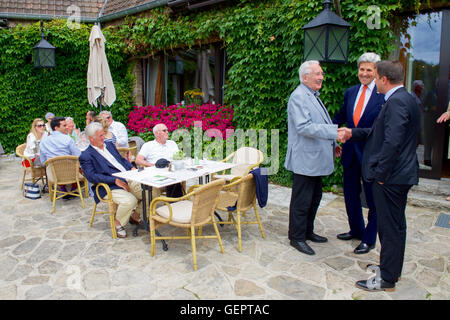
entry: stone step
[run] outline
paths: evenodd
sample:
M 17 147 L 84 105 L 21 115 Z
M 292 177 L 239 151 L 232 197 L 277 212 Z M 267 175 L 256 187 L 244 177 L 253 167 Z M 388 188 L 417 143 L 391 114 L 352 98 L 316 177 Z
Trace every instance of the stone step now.
M 419 184 L 412 187 L 411 191 L 415 191 L 437 195 L 439 195 L 450 196 L 450 179 L 445 179 L 445 178 L 440 180 L 420 178 L 419 183 Z
M 440 194 L 436 195 L 428 192 L 424 192 L 412 189 L 408 194 L 408 204 L 414 206 L 427 208 L 439 210 L 443 211 L 445 213 L 450 213 L 450 201 L 446 201 L 446 195 Z

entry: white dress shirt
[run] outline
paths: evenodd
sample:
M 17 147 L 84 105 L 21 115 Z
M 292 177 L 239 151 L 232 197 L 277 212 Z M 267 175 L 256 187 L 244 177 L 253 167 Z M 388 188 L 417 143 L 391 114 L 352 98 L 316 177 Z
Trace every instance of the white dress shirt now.
M 366 90 L 364 102 L 363 107 L 361 111 L 360 117 L 362 117 L 368 102 L 369 101 L 375 86 L 375 80 L 373 80 L 368 86 Z M 355 110 L 356 106 L 363 91 L 364 84 L 363 86 L 361 83 L 355 102 L 353 108 L 353 113 Z
M 165 144 L 161 144 L 155 140 L 144 143 L 140 150 L 139 155 L 143 156 L 147 162 L 155 164 L 157 160 L 163 158 L 170 161 L 173 159 L 173 154 L 179 150 L 178 146 L 175 142 L 171 140 L 167 140 Z
M 127 171 L 116 159 L 108 150 L 105 144 L 103 150 L 97 147 L 92 145 L 92 147 L 110 163 L 120 171 L 122 172 Z
M 124 124 L 121 123 L 116 121 L 113 121 L 109 127 L 109 130 L 115 135 L 118 147 L 129 147 L 127 130 Z

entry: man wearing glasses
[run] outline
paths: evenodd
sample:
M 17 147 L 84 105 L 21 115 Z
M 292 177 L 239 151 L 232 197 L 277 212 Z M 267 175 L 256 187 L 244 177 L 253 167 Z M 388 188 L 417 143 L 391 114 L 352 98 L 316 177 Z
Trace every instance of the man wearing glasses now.
M 172 140 L 168 140 L 169 133 L 167 128 L 165 124 L 160 123 L 154 126 L 153 131 L 155 136 L 155 140 L 144 143 L 141 148 L 139 153 L 136 158 L 136 164 L 142 166 L 147 167 L 154 166 L 156 162 L 160 159 L 165 159 L 171 161 L 174 153 L 179 150 L 177 144 Z
M 129 147 L 127 130 L 124 124 L 121 123 L 113 120 L 111 112 L 104 110 L 106 111 L 101 111 L 99 115 L 104 118 L 107 122 L 109 127 L 109 131 L 110 131 L 115 135 L 118 147 L 124 147 L 128 148 Z
M 173 160 L 173 154 L 179 150 L 178 145 L 172 140 L 168 140 L 169 132 L 168 134 L 168 129 L 165 124 L 161 123 L 154 126 L 153 132 L 155 136 L 155 140 L 147 142 L 143 144 L 135 161 L 136 165 L 147 167 L 155 166 L 160 159 L 166 160 L 165 162 Z M 181 184 L 174 184 L 176 185 L 166 186 L 166 193 L 168 197 L 177 197 L 182 196 L 183 193 Z M 159 196 L 159 192 L 154 189 L 153 196 Z
M 293 173 L 292 193 L 289 210 L 289 224 L 288 237 L 290 241 L 290 245 L 302 253 L 314 256 L 314 250 L 307 244 L 306 240 L 322 243 L 327 242 L 327 238 L 314 234 L 314 221 L 322 196 L 322 177 L 331 174 L 334 169 L 334 156 L 340 156 L 341 149 L 336 142 L 336 138 L 342 138 L 344 134 L 338 134 L 338 126 L 333 123 L 325 107 L 319 97 L 319 91 L 322 87 L 323 79 L 323 71 L 318 61 L 312 60 L 303 62 L 299 69 L 300 85 L 292 92 L 287 106 L 288 122 L 288 143 L 285 164 L 285 168 Z

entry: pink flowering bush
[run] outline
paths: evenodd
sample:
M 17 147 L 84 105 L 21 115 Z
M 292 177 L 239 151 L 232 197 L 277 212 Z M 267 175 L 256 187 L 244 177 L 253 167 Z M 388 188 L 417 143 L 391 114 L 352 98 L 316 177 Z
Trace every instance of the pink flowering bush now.
M 144 135 L 148 132 L 150 133 L 155 125 L 159 123 L 164 123 L 170 132 L 179 129 L 186 129 L 190 132 L 194 127 L 194 122 L 201 121 L 203 132 L 212 129 L 207 133 L 212 137 L 220 132 L 223 138 L 226 138 L 226 129 L 235 129 L 232 125 L 233 113 L 233 109 L 230 107 L 209 103 L 201 105 L 190 105 L 184 106 L 180 103 L 174 105 L 166 106 L 162 104 L 155 106 L 135 106 L 128 116 L 128 129 L 135 132 L 138 135 Z

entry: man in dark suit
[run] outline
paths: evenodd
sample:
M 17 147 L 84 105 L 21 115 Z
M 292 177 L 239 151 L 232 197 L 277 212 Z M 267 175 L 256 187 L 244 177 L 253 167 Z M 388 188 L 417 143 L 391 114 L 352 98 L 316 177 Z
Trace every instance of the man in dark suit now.
M 128 182 L 111 174 L 135 169 L 132 164 L 120 155 L 113 143 L 109 142 L 104 142 L 105 136 L 101 123 L 93 122 L 86 127 L 86 135 L 90 142 L 90 146 L 83 152 L 79 158 L 80 165 L 86 178 L 93 184 L 92 188 L 94 192 L 94 199 L 97 203 L 100 201 L 95 191 L 96 184 L 101 183 L 107 184 L 111 190 L 113 200 L 118 206 L 115 217 L 116 232 L 118 237 L 125 238 L 126 234 L 124 227 L 128 222 L 137 224 L 141 222 L 138 214 L 142 213 L 142 207 L 141 203 L 142 197 L 142 190 L 139 183 L 133 182 Z M 106 194 L 105 188 L 99 188 L 99 195 L 102 199 Z M 133 210 L 137 207 L 136 211 Z
M 338 234 L 337 238 L 341 240 L 350 240 L 354 238 L 361 240 L 361 243 L 355 248 L 354 253 L 359 254 L 367 253 L 375 247 L 377 235 L 377 220 L 375 207 L 372 196 L 371 183 L 363 180 L 362 184 L 365 196 L 366 202 L 369 208 L 367 226 L 365 226 L 360 196 L 361 190 L 361 164 L 364 145 L 364 141 L 347 141 L 343 146 L 341 162 L 343 166 L 343 184 L 346 209 L 350 228 L 349 232 Z M 381 60 L 378 54 L 367 52 L 360 56 L 358 60 L 358 77 L 361 83 L 347 89 L 344 94 L 344 102 L 339 112 L 333 119 L 333 123 L 340 125 L 345 124 L 347 128 L 371 128 L 384 102 L 384 95 L 377 92 L 377 88 L 375 84 L 375 63 Z
M 367 280 L 357 281 L 356 286 L 362 289 L 370 291 L 377 291 L 382 290 L 393 291 L 402 271 L 406 239 L 406 222 L 405 211 L 408 193 L 412 185 L 418 184 L 418 161 L 416 153 L 417 139 L 420 127 L 420 110 L 416 102 L 403 86 L 404 72 L 401 62 L 381 61 L 376 64 L 376 75 L 375 79 L 378 91 L 385 94 L 385 102 L 372 128 L 340 128 L 339 131 L 346 132 L 342 143 L 350 138 L 354 140 L 366 140 L 363 156 L 362 167 L 362 173 L 364 180 L 373 182 L 372 189 L 377 215 L 378 230 L 381 246 L 379 266 L 367 266 L 376 272 L 375 276 Z

